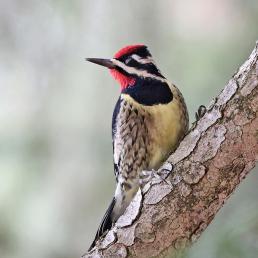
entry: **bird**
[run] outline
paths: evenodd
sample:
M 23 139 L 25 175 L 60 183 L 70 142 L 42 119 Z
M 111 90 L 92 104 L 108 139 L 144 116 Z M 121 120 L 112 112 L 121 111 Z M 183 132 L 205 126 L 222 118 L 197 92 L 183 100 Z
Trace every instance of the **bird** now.
M 189 123 L 188 112 L 183 96 L 177 87 L 166 79 L 157 67 L 151 54 L 147 46 L 143 44 L 135 44 L 126 46 L 116 52 L 113 58 L 106 59 L 100 58 L 86 58 L 87 61 L 103 66 L 109 69 L 112 76 L 120 85 L 120 95 L 115 106 L 112 119 L 112 136 L 113 150 L 114 170 L 116 181 L 116 188 L 114 196 L 102 220 L 98 229 L 94 240 L 89 249 L 89 251 L 95 246 L 97 241 L 108 231 L 125 211 L 141 186 L 141 178 L 143 172 L 157 170 L 167 158 L 169 154 L 175 150 L 188 130 Z

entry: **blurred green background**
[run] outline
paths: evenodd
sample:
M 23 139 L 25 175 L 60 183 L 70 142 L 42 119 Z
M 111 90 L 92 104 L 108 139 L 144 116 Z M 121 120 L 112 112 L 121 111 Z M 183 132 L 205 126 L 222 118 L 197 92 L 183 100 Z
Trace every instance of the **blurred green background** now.
M 199 0 L 127 1 L 115 0 L 111 1 L 23 0 L 0 0 L 0 258 L 7 258 L 63 258 L 78 257 L 84 253 L 93 239 L 100 220 L 114 192 L 114 183 L 111 140 L 111 118 L 114 105 L 119 93 L 119 86 L 113 80 L 107 70 L 85 62 L 84 57 L 111 57 L 119 48 L 131 43 L 143 43 L 148 45 L 158 65 L 165 76 L 178 85 L 185 97 L 193 122 L 193 115 L 200 104 L 208 104 L 215 95 L 219 93 L 230 77 L 249 55 L 258 37 L 258 0 Z M 248 257 L 258 257 L 258 171 L 253 171 L 241 185 L 199 240 L 186 254 L 187 258 Z

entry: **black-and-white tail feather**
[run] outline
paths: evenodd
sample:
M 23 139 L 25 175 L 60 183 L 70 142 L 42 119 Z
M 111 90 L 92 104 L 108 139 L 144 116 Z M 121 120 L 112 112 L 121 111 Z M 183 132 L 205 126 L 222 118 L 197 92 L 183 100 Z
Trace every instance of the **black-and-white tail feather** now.
M 89 252 L 95 245 L 97 240 L 106 232 L 112 227 L 112 222 L 111 215 L 116 201 L 114 196 L 108 208 L 103 217 L 99 227 L 98 229 L 95 237 L 94 240 L 89 249 Z

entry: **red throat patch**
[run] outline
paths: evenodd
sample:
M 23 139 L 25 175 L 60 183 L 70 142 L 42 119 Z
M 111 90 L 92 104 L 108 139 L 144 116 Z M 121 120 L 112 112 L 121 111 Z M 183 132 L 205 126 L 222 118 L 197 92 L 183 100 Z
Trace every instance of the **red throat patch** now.
M 116 80 L 119 82 L 121 89 L 121 91 L 129 86 L 131 86 L 135 83 L 135 79 L 131 77 L 129 77 L 125 75 L 114 69 L 110 69 L 111 74 L 114 78 Z
M 132 86 L 135 82 L 135 78 L 133 78 L 123 74 L 115 69 L 110 69 L 111 75 L 119 82 L 121 89 L 122 90 L 128 87 L 128 86 Z M 124 47 L 121 49 L 116 53 L 115 52 L 114 58 L 118 59 L 124 55 L 130 54 L 139 48 L 146 46 L 142 44 L 134 44 L 136 45 L 131 45 Z

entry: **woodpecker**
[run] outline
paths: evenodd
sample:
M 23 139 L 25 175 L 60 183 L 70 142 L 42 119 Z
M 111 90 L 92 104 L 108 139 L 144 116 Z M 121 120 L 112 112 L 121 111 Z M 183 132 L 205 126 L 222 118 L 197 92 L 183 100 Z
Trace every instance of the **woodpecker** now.
M 189 123 L 187 108 L 182 95 L 178 88 L 167 80 L 161 73 L 157 67 L 147 47 L 141 44 L 127 46 L 121 49 L 110 59 L 90 58 L 86 58 L 87 61 L 106 67 L 110 70 L 111 74 L 120 85 L 121 93 L 115 106 L 112 119 L 112 133 L 113 147 L 114 169 L 116 180 L 116 187 L 115 194 L 103 218 L 96 234 L 96 236 L 89 250 L 95 246 L 96 242 L 117 220 L 124 212 L 137 192 L 140 186 L 140 179 L 142 171 L 149 171 L 158 169 L 171 152 L 175 150 L 181 140 L 187 132 Z

